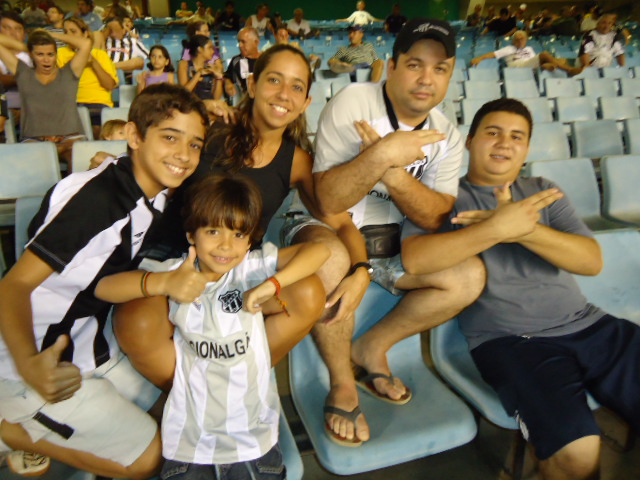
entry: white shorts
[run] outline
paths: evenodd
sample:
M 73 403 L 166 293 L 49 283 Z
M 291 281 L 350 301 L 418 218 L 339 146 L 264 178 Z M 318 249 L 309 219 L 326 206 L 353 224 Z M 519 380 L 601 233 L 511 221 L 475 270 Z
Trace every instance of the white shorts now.
M 33 443 L 42 440 L 71 449 L 90 453 L 102 458 L 114 461 L 126 467 L 134 463 L 147 448 L 156 434 L 157 424 L 146 412 L 158 398 L 160 391 L 135 370 L 125 355 L 121 353 L 116 357 L 84 377 L 81 388 L 70 399 L 52 404 L 46 403 L 38 393 L 21 381 L 0 379 L 0 416 L 11 423 L 19 423 L 29 434 Z
M 538 68 L 540 65 L 539 55 L 534 56 L 534 57 L 522 60 L 516 60 L 508 63 L 508 67 L 531 68 Z

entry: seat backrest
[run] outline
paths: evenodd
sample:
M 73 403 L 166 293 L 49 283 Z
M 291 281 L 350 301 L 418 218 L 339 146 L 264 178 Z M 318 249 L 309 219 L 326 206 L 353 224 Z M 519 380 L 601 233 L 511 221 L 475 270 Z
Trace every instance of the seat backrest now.
M 600 97 L 613 97 L 617 95 L 617 81 L 614 79 L 602 78 L 592 79 L 588 78 L 583 80 L 584 90 L 584 95 L 593 98 L 591 99 L 596 99 Z
M 571 132 L 573 148 L 573 157 L 579 157 L 598 158 L 608 155 L 623 155 L 623 149 L 622 140 L 616 124 L 615 120 L 604 119 L 606 120 L 575 122 L 571 124 Z
M 87 140 L 93 140 L 94 138 L 93 134 L 93 130 L 91 122 L 90 113 L 87 107 L 83 106 L 77 107 L 79 116 L 82 126 L 84 135 L 86 136 Z
M 506 97 L 519 99 L 530 98 L 535 98 L 540 96 L 539 90 L 535 80 L 531 79 L 526 80 L 505 80 L 504 84 L 505 86 L 505 93 Z
M 640 118 L 640 111 L 638 108 L 635 97 L 601 97 L 599 101 L 602 118 L 605 119 L 621 120 L 633 118 Z
M 470 125 L 476 112 L 489 100 L 486 99 L 464 99 L 461 103 L 463 125 Z
M 533 162 L 528 167 L 529 175 L 534 176 L 544 177 L 555 182 L 570 200 L 580 217 L 584 220 L 600 217 L 600 195 L 592 160 L 588 158 L 567 159 Z
M 640 97 L 640 77 L 636 78 L 620 78 L 621 95 L 629 97 L 636 97 L 636 98 Z
M 520 99 L 527 107 L 530 110 L 534 124 L 552 122 L 553 119 L 550 107 L 549 102 L 546 97 L 539 97 L 537 98 L 524 98 Z
M 548 123 L 541 123 L 534 125 L 533 131 L 530 141 L 530 148 L 527 162 L 533 162 L 543 160 L 550 160 L 571 158 L 568 140 L 564 132 L 562 123 L 558 122 L 550 122 Z
M 137 85 L 122 85 L 118 87 L 119 91 L 119 102 L 118 104 L 120 108 L 129 108 L 131 104 L 137 95 Z M 172 73 L 169 74 L 172 75 Z
M 469 80 L 474 81 L 486 81 L 497 82 L 500 80 L 499 73 L 498 69 L 488 68 L 478 69 L 480 68 L 471 68 L 467 71 Z
M 95 154 L 102 151 L 111 154 L 115 157 L 127 152 L 127 142 L 123 140 L 110 141 L 106 140 L 95 140 L 93 141 L 87 141 L 75 142 L 72 147 L 72 171 L 75 172 L 85 171 L 89 169 L 90 161 Z
M 603 189 L 603 213 L 610 218 L 640 225 L 640 190 L 638 186 L 640 182 L 640 155 L 620 155 L 618 156 L 606 156 L 602 158 L 600 163 Z
M 309 134 L 313 134 L 317 133 L 318 123 L 320 115 L 324 107 L 324 105 L 317 103 L 310 104 L 305 113 L 307 122 L 307 131 Z
M 609 78 L 615 79 L 630 78 L 630 70 L 626 67 L 611 66 L 602 68 L 603 78 Z
M 323 79 L 319 80 L 316 80 L 312 83 L 309 94 L 312 98 L 312 103 L 323 104 L 327 103 L 327 99 L 331 97 L 331 81 L 327 79 Z
M 104 108 L 101 113 L 101 124 L 104 125 L 107 121 L 117 119 L 127 121 L 128 117 L 129 107 L 121 107 L 123 108 L 117 107 L 119 108 Z
M 14 199 L 19 197 L 44 195 L 48 189 L 60 180 L 60 168 L 56 146 L 51 142 L 30 142 L 15 144 L 0 144 L 0 199 Z
M 457 102 L 464 98 L 462 94 L 462 90 L 461 83 L 457 82 L 450 82 L 448 86 L 445 98 Z
M 623 137 L 624 139 L 625 149 L 627 154 L 640 154 L 640 119 L 628 119 L 624 121 Z
M 505 81 L 508 80 L 535 80 L 533 69 L 520 67 L 506 67 L 502 69 L 502 73 Z
M 453 101 L 445 98 L 437 107 L 444 114 L 455 127 L 458 123 L 458 121 L 456 112 L 456 108 Z
M 540 69 L 538 75 L 538 82 L 541 90 L 541 94 L 546 95 L 546 91 L 545 82 L 546 79 L 564 79 L 568 78 L 568 74 L 564 71 L 556 68 L 553 72 L 546 70 Z
M 31 221 L 40 208 L 44 196 L 32 196 L 30 197 L 21 197 L 16 199 L 15 214 L 15 256 L 16 260 L 21 256 L 24 250 L 24 247 L 29 239 L 27 231 Z
M 546 78 L 544 81 L 546 96 L 550 98 L 561 97 L 576 97 L 581 95 L 581 86 L 578 80 L 567 78 Z
M 597 119 L 596 111 L 589 97 L 558 97 L 556 100 L 556 110 L 558 117 L 558 121 L 567 123 L 568 122 L 593 120 Z
M 495 81 L 474 81 L 471 80 L 464 82 L 465 98 L 470 99 L 483 99 L 486 101 L 496 99 L 501 97 L 501 93 L 500 84 Z
M 348 75 L 346 76 L 339 76 L 332 80 L 331 85 L 331 89 L 332 97 L 336 95 L 338 92 L 351 83 L 351 81 Z

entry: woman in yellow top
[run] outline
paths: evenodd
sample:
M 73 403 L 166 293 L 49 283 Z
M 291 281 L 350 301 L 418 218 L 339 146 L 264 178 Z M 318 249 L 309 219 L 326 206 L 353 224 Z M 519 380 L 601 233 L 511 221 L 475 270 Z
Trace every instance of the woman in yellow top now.
M 118 78 L 116 69 L 107 52 L 93 47 L 89 61 L 80 78 L 77 97 L 77 105 L 88 107 L 94 132 L 94 138 L 98 138 L 101 122 L 101 112 L 104 107 L 114 107 L 111 92 L 118 84 Z M 64 21 L 63 27 L 66 34 L 87 38 L 92 38 L 91 30 L 81 18 L 71 17 Z M 76 54 L 76 50 L 68 46 L 58 49 L 57 65 L 61 67 L 70 61 Z

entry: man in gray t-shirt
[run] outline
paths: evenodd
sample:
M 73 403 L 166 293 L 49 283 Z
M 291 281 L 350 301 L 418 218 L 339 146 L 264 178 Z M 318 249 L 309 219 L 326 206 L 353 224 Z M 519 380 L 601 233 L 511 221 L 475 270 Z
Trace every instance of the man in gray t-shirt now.
M 511 99 L 498 99 L 484 105 L 473 120 L 466 143 L 470 156 L 469 174 L 461 180 L 459 194 L 449 222 L 436 234 L 428 234 L 414 224 L 405 222 L 402 258 L 407 271 L 418 274 L 442 270 L 480 254 L 487 271 L 487 286 L 479 299 L 459 315 L 460 325 L 469 342 L 472 356 L 483 377 L 496 391 L 506 411 L 517 418 L 524 436 L 533 446 L 544 479 L 595 478 L 599 467 L 599 430 L 587 402 L 586 391 L 602 404 L 616 412 L 640 433 L 640 326 L 607 314 L 586 301 L 571 274 L 597 275 L 603 263 L 599 245 L 566 198 L 554 184 L 542 178 L 524 178 L 517 176 L 528 155 L 532 124 L 530 113 L 521 102 Z

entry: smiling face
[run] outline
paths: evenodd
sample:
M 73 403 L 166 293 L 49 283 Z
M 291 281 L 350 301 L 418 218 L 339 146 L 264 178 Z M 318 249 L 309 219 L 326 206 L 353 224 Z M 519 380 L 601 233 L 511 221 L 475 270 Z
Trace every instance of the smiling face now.
M 421 122 L 429 112 L 444 99 L 454 68 L 454 58 L 447 58 L 444 47 L 441 43 L 430 39 L 418 40 L 406 53 L 399 54 L 397 62 L 389 61 L 386 89 L 399 120 L 410 125 L 415 125 Z
M 132 150 L 133 170 L 137 182 L 147 196 L 151 198 L 167 187 L 174 188 L 180 186 L 185 179 L 192 174 L 199 162 L 201 149 L 204 143 L 205 129 L 201 116 L 195 111 L 185 114 L 175 111 L 170 117 L 147 129 L 145 139 L 141 138 L 134 123 L 128 122 L 125 127 L 129 146 Z
M 217 281 L 224 275 L 243 261 L 250 247 L 250 241 L 249 236 L 239 231 L 223 226 L 209 226 L 196 229 L 194 234 L 187 234 L 188 241 L 195 245 L 197 257 L 199 262 L 200 271 L 206 274 L 209 281 Z
M 530 127 L 526 118 L 521 115 L 505 111 L 495 111 L 487 114 L 480 122 L 474 135 L 467 139 L 466 146 L 470 154 L 470 163 L 468 177 L 472 184 L 484 186 L 498 186 L 514 180 L 518 175 L 527 157 L 529 150 L 529 143 Z
M 283 51 L 272 55 L 271 59 L 257 79 L 252 76 L 248 78 L 248 93 L 254 100 L 252 111 L 253 120 L 258 129 L 284 129 L 292 122 L 304 113 L 311 100 L 308 96 L 308 92 L 311 80 L 309 74 L 309 67 L 304 58 L 297 54 L 289 51 Z

